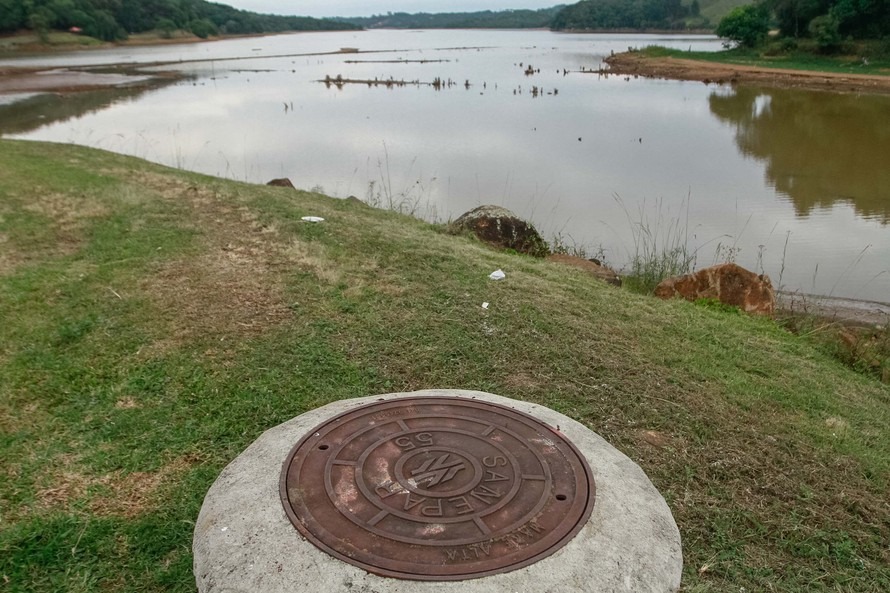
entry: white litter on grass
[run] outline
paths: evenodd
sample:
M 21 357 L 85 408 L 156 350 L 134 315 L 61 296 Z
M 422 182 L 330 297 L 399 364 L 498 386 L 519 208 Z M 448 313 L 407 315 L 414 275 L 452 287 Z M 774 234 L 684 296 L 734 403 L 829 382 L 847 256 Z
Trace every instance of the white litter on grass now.
M 489 303 L 487 302 L 483 302 L 481 306 L 482 306 L 482 308 L 487 310 L 489 307 Z
M 305 216 L 301 218 L 301 220 L 307 222 L 316 223 L 323 222 L 325 219 L 321 217 L 315 216 Z
M 500 269 L 497 269 L 488 276 L 492 280 L 501 280 L 505 278 L 506 277 L 505 273 Z

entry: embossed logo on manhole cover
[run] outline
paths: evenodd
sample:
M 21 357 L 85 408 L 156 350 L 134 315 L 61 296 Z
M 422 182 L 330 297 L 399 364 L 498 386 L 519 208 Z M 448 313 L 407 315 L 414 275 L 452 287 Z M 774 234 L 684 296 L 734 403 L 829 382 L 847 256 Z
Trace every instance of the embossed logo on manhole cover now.
M 285 462 L 281 480 L 281 497 L 290 520 L 308 540 L 332 555 L 380 575 L 419 580 L 454 580 L 480 577 L 526 566 L 554 552 L 574 536 L 587 520 L 594 504 L 595 486 L 589 467 L 575 447 L 556 430 L 521 412 L 483 401 L 450 397 L 420 397 L 386 401 L 364 406 L 336 417 L 315 428 L 296 445 Z

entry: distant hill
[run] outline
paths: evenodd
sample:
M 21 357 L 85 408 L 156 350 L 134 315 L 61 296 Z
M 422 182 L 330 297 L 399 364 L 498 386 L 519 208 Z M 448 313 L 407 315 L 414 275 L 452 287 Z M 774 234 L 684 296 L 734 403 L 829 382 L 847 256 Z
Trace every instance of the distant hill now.
M 342 17 L 331 19 L 260 14 L 205 0 L 0 0 L 0 33 L 29 29 L 45 37 L 49 31 L 76 29 L 89 36 L 108 41 L 126 38 L 129 34 L 156 31 L 167 38 L 177 31 L 188 31 L 200 37 L 222 34 L 272 33 L 291 31 L 351 30 L 362 28 L 428 29 L 451 28 L 551 28 L 555 30 L 672 29 L 700 28 L 714 25 L 733 8 L 754 0 L 584 0 L 572 5 L 561 4 L 538 10 L 525 9 L 455 13 L 390 13 L 368 17 Z
M 753 3 L 753 0 L 699 0 L 700 10 L 700 15 L 706 18 L 714 26 L 735 7 Z
M 358 29 L 355 25 L 339 21 L 306 17 L 261 14 L 237 9 L 227 5 L 197 0 L 0 0 L 0 33 L 28 29 L 44 35 L 51 30 L 68 30 L 75 27 L 87 35 L 108 41 L 126 38 L 128 34 L 156 30 L 167 33 L 177 30 L 190 31 L 200 37 L 219 34 L 273 33 L 277 32 Z
M 554 17 L 550 27 L 556 30 L 598 30 L 621 29 L 674 29 L 681 30 L 687 28 L 686 20 L 694 10 L 689 6 L 684 6 L 680 0 L 583 0 L 576 4 L 563 8 Z
M 556 14 L 550 26 L 556 30 L 573 29 L 583 30 L 618 29 L 705 29 L 715 27 L 728 12 L 737 6 L 753 3 L 752 0 L 672 0 L 584 0 L 565 7 Z
M 453 28 L 548 28 L 553 18 L 565 5 L 559 5 L 549 8 L 534 10 L 524 10 L 485 11 L 461 13 L 389 13 L 385 15 L 376 15 L 369 17 L 355 17 L 337 18 L 338 21 L 367 28 L 424 29 Z

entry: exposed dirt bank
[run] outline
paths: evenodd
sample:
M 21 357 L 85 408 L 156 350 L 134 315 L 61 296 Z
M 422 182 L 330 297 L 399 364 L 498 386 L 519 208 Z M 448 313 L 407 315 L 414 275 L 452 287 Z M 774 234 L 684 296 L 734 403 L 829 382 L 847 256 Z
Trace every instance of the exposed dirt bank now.
M 86 65 L 69 68 L 47 68 L 0 66 L 0 95 L 21 93 L 38 92 L 66 93 L 116 87 L 150 84 L 159 79 L 177 79 L 186 76 L 174 70 L 168 71 L 155 70 L 167 66 L 189 63 L 212 62 L 219 58 L 197 58 L 199 59 L 149 62 L 137 64 L 130 63 L 94 65 Z M 351 48 L 343 48 L 334 51 L 269 55 L 261 57 L 267 59 L 365 53 L 391 53 L 398 50 L 372 50 L 361 52 Z M 225 61 L 252 60 L 258 56 L 227 57 Z M 146 69 L 152 69 L 150 73 L 146 73 Z
M 134 69 L 120 72 L 99 72 L 76 69 L 58 68 L 44 70 L 32 69 L 0 68 L 0 95 L 6 94 L 40 92 L 67 93 L 113 87 L 146 85 L 160 78 L 178 77 L 176 73 L 140 73 Z
M 635 52 L 615 54 L 605 60 L 609 66 L 608 73 L 680 80 L 687 80 L 721 84 L 758 84 L 776 87 L 824 90 L 839 92 L 858 92 L 890 94 L 890 76 L 861 74 L 852 74 L 773 68 L 719 63 L 669 57 L 651 57 Z
M 105 42 L 97 39 L 81 38 L 72 35 L 68 41 L 60 41 L 48 43 L 42 43 L 37 35 L 27 31 L 12 34 L 0 35 L 0 56 L 7 58 L 26 55 L 36 55 L 69 52 L 74 51 L 88 51 L 106 49 L 117 47 L 131 47 L 201 43 L 241 38 L 260 37 L 294 33 L 300 33 L 299 31 L 275 33 L 261 33 L 234 35 L 222 35 L 205 38 L 201 38 L 187 33 L 177 33 L 170 37 L 163 37 L 157 34 L 151 33 L 133 34 L 128 39 L 111 42 Z

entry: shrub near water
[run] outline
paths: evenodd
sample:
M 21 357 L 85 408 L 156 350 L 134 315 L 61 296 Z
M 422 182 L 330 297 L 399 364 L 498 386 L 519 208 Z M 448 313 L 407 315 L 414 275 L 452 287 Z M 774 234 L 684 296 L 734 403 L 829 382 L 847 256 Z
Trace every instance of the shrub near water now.
M 684 588 L 691 591 L 887 591 L 889 587 L 890 387 L 852 372 L 806 341 L 762 320 L 683 302 L 663 302 L 613 288 L 570 268 L 487 248 L 470 238 L 449 236 L 442 227 L 354 203 L 299 191 L 216 180 L 90 149 L 0 140 L 0 514 L 0 578 L 8 591 L 194 591 L 190 535 L 204 495 L 223 467 L 268 428 L 328 401 L 368 394 L 436 387 L 481 389 L 549 406 L 584 423 L 636 461 L 664 495 L 683 535 Z M 507 274 L 499 283 L 487 278 L 498 267 Z M 310 215 L 326 218 L 320 225 L 301 222 Z
M 769 12 L 763 4 L 748 4 L 733 8 L 720 22 L 715 31 L 718 36 L 736 42 L 744 47 L 755 47 L 766 38 L 769 28 Z

